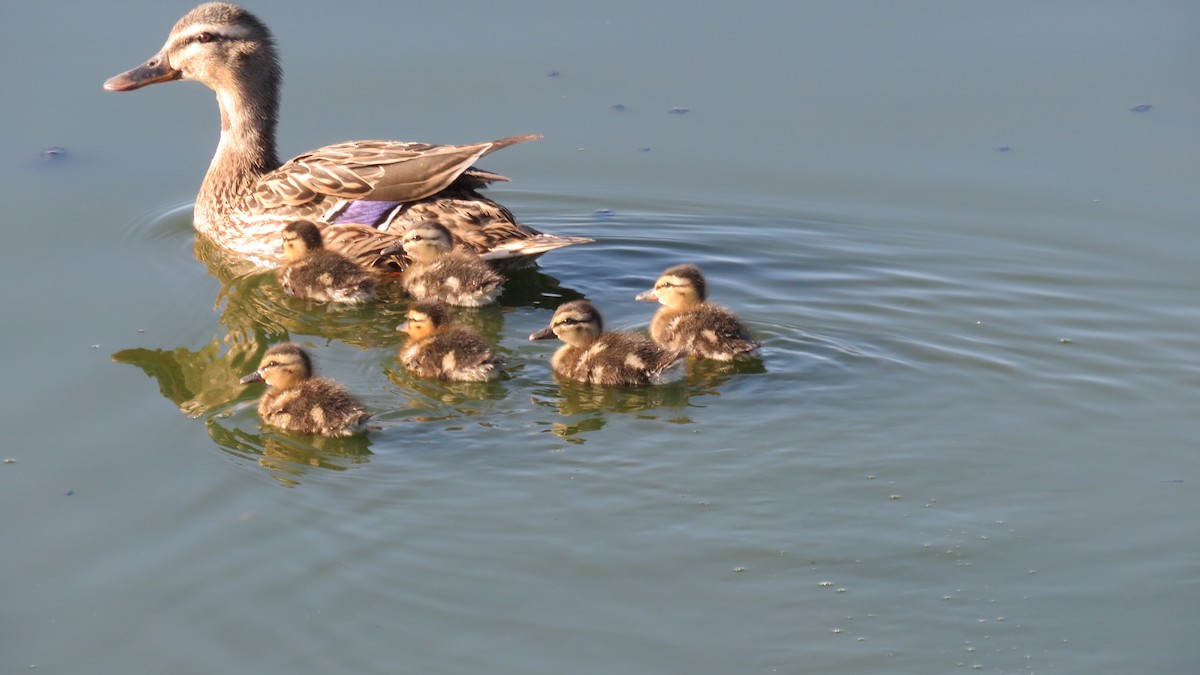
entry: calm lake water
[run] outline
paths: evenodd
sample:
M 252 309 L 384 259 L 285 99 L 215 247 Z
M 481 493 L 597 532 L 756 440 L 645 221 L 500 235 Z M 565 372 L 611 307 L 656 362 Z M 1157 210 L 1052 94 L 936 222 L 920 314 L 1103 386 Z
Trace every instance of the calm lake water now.
M 488 386 L 414 381 L 395 364 L 403 302 L 337 312 L 290 301 L 267 275 L 239 275 L 193 239 L 189 209 L 218 138 L 213 94 L 196 83 L 174 83 L 120 95 L 101 91 L 103 80 L 150 57 L 192 2 L 10 3 L 0 8 L 0 181 L 6 201 L 2 262 L 5 365 L 0 476 L 0 672 L 72 673 L 1044 673 L 1193 673 L 1200 658 L 1199 312 L 1197 308 L 1200 4 L 1163 2 L 871 3 L 864 2 L 690 3 L 343 3 L 299 15 L 288 2 L 261 0 L 250 6 L 276 33 L 287 73 L 279 141 L 284 157 L 340 140 L 383 137 L 458 144 L 535 131 L 546 139 L 502 151 L 480 164 L 514 178 L 491 192 L 529 225 L 598 242 L 554 252 L 511 280 L 500 307 L 465 313 L 509 358 L 511 378 Z M 554 345 L 526 341 L 565 297 L 590 297 L 615 327 L 644 329 L 655 307 L 632 301 L 667 265 L 694 261 L 708 273 L 713 299 L 739 311 L 766 346 L 760 364 L 694 366 L 684 386 L 605 392 L 557 382 L 548 369 Z M 319 441 L 260 427 L 253 389 L 235 383 L 268 345 L 289 338 L 310 346 L 323 373 L 344 382 L 379 413 L 366 439 Z

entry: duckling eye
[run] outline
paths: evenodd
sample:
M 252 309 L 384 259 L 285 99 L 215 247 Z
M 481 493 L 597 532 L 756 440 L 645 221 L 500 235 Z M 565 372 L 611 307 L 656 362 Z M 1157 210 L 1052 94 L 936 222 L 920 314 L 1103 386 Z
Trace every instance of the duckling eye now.
M 195 40 L 200 43 L 208 43 L 213 41 L 215 37 L 212 33 L 208 32 L 202 32 L 196 35 Z

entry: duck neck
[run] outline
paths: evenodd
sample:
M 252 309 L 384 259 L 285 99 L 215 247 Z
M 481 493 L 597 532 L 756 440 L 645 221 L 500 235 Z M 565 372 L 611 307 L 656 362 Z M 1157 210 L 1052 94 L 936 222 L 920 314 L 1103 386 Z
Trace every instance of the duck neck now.
M 262 176 L 280 165 L 276 150 L 276 125 L 278 106 L 279 78 L 268 74 L 261 77 L 235 81 L 229 85 L 215 88 L 221 117 L 221 134 L 219 143 L 197 198 L 195 220 L 198 226 L 213 228 L 227 222 L 230 215 L 237 210 L 243 197 L 251 192 L 255 184 Z

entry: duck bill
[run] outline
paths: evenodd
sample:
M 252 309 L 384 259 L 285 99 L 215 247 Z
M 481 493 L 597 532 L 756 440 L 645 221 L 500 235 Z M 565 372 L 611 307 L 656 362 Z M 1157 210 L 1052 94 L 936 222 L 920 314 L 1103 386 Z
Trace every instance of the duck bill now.
M 405 322 L 396 327 L 396 331 L 408 334 L 410 333 L 409 326 L 408 322 Z
M 654 290 L 653 289 L 641 293 L 635 296 L 635 300 L 640 301 L 646 301 L 657 302 L 659 299 Z
M 171 67 L 165 54 L 160 53 L 153 57 L 144 64 L 128 71 L 109 78 L 104 84 L 104 89 L 108 91 L 130 91 L 155 83 L 177 80 L 182 77 L 182 72 Z
M 239 382 L 244 385 L 253 383 L 262 382 L 265 380 L 257 370 L 241 378 Z
M 551 326 L 546 327 L 529 335 L 529 340 L 542 340 L 556 337 Z

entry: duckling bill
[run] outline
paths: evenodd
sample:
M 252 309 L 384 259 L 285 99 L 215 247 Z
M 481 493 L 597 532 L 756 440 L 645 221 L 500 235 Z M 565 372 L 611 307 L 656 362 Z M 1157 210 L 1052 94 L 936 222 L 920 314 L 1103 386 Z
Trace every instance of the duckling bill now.
M 287 224 L 282 233 L 284 254 L 287 261 L 278 271 L 279 280 L 284 292 L 299 298 L 320 302 L 334 302 L 352 304 L 364 303 L 374 298 L 377 284 L 376 278 L 344 255 L 325 248 L 321 232 L 312 221 L 300 220 Z
M 399 351 L 398 360 L 408 371 L 420 377 L 459 381 L 487 381 L 497 379 L 503 362 L 484 339 L 468 327 L 452 323 L 447 305 L 438 301 L 422 301 L 410 306 L 406 317 L 407 321 L 396 329 L 408 334 L 410 339 Z
M 654 342 L 667 349 L 681 350 L 690 357 L 729 361 L 741 356 L 751 354 L 763 345 L 752 339 L 742 320 L 731 311 L 707 301 L 707 282 L 697 266 L 684 263 L 665 270 L 656 281 L 653 289 L 637 295 L 636 300 L 661 302 L 662 306 L 652 320 L 650 330 Z
M 553 370 L 564 377 L 582 382 L 610 386 L 640 386 L 669 383 L 683 378 L 684 372 L 681 351 L 662 349 L 648 338 L 633 332 L 604 332 L 602 316 L 589 301 L 579 300 L 563 304 L 554 313 L 550 325 L 530 335 L 529 340 L 541 340 L 556 337 L 566 344 L 555 352 L 551 360 Z
M 296 343 L 283 343 L 270 348 L 264 355 L 257 370 L 241 378 L 241 384 L 265 382 L 269 387 L 260 400 L 258 410 L 265 423 L 288 431 L 326 436 L 349 436 L 364 431 L 371 415 L 357 398 L 341 385 L 329 379 L 313 376 L 313 363 L 309 354 Z

